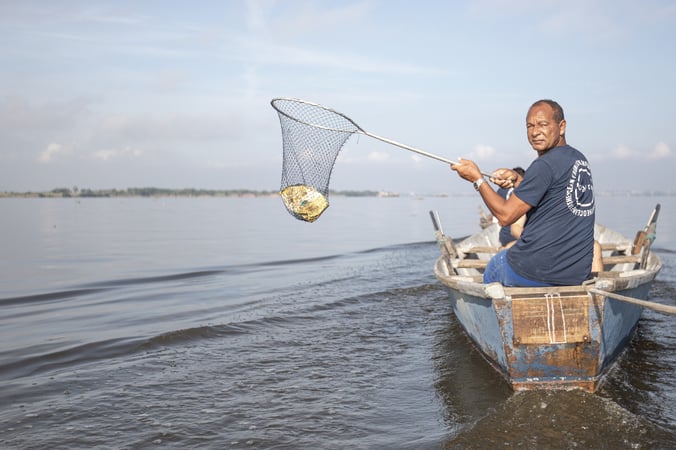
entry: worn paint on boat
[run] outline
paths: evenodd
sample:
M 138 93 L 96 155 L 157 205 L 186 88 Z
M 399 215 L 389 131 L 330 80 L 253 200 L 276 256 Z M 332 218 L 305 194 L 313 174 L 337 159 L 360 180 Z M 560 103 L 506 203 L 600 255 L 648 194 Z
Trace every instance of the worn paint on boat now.
M 470 338 L 493 367 L 504 376 L 514 390 L 549 389 L 582 389 L 593 393 L 601 384 L 604 377 L 632 338 L 642 313 L 641 306 L 588 292 L 592 288 L 640 299 L 647 299 L 650 286 L 662 267 L 660 258 L 649 250 L 654 237 L 659 204 L 646 227 L 633 241 L 602 225 L 595 225 L 595 239 L 601 243 L 604 255 L 604 271 L 596 274 L 583 285 L 534 288 L 505 287 L 498 283 L 482 284 L 482 272 L 486 263 L 499 247 L 499 225 L 493 224 L 457 244 L 443 234 L 437 217 L 433 214 L 438 242 L 443 253 L 434 266 L 435 277 L 446 287 L 456 316 Z

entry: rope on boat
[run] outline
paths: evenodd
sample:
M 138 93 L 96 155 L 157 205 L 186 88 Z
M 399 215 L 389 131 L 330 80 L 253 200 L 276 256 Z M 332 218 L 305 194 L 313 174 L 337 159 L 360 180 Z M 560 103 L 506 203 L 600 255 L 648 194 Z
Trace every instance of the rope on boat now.
M 676 314 L 676 306 L 672 306 L 644 300 L 637 299 L 632 297 L 625 296 L 602 290 L 594 288 L 589 288 L 588 292 L 599 295 L 618 300 L 638 305 L 661 312 L 669 314 Z

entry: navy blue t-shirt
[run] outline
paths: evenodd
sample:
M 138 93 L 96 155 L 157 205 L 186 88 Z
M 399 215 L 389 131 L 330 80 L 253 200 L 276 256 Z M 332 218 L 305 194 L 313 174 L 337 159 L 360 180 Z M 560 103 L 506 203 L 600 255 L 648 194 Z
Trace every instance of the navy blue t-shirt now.
M 518 198 L 532 206 L 527 215 L 526 223 L 520 239 L 508 250 L 507 257 L 509 264 L 516 273 L 529 279 L 555 285 L 572 285 L 579 284 L 590 277 L 594 240 L 595 206 L 592 177 L 588 162 L 584 155 L 575 149 L 567 145 L 553 148 L 538 158 L 529 166 L 520 185 L 513 192 Z

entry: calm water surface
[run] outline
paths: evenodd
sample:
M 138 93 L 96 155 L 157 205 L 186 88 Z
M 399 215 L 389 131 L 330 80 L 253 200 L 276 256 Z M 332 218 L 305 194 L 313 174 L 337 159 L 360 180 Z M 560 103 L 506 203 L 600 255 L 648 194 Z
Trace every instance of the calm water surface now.
M 324 215 L 312 225 L 292 219 L 277 198 L 233 199 L 0 199 L 0 449 L 76 448 L 404 448 L 676 448 L 676 342 L 673 317 L 645 310 L 636 337 L 597 395 L 575 392 L 535 392 L 514 394 L 471 345 L 455 320 L 445 293 L 431 272 L 438 253 L 427 211 L 438 209 L 447 235 L 462 237 L 478 230 L 478 198 L 334 198 Z M 655 249 L 666 263 L 651 291 L 652 300 L 676 305 L 676 197 L 600 197 L 597 220 L 630 236 L 644 225 L 655 203 L 662 204 Z

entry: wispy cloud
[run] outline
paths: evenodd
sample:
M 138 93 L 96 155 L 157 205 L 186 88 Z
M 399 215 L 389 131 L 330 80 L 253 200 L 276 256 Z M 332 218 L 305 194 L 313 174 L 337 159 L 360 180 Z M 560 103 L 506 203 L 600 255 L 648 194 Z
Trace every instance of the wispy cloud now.
M 375 151 L 369 153 L 368 158 L 369 161 L 381 162 L 386 161 L 390 159 L 390 154 L 386 152 L 379 152 Z
M 262 40 L 252 41 L 243 37 L 238 46 L 243 49 L 249 49 L 241 53 L 243 60 L 260 65 L 271 66 L 310 66 L 316 69 L 327 68 L 337 69 L 350 72 L 373 73 L 379 73 L 391 75 L 398 74 L 427 74 L 440 75 L 448 72 L 438 68 L 413 64 L 376 57 L 356 51 L 338 51 L 331 49 L 315 47 L 310 41 L 306 46 L 298 46 L 291 44 L 268 40 Z
M 674 154 L 669 145 L 664 142 L 659 142 L 654 148 L 646 150 L 637 150 L 624 145 L 618 145 L 608 153 L 604 155 L 599 155 L 598 160 L 643 160 L 654 161 L 674 158 Z
M 494 159 L 495 155 L 496 155 L 496 151 L 494 147 L 488 145 L 478 144 L 471 153 L 471 159 L 475 159 L 478 161 L 485 161 Z
M 229 138 L 242 135 L 242 124 L 240 118 L 225 114 L 221 115 L 213 114 L 188 114 L 172 113 L 168 114 L 160 113 L 155 113 L 151 115 L 143 116 L 132 114 L 116 114 L 105 116 L 99 123 L 95 131 L 97 136 L 113 139 L 143 142 L 154 140 L 163 142 L 170 141 L 199 141 Z
M 322 36 L 333 30 L 343 29 L 346 24 L 364 23 L 377 5 L 373 1 L 337 2 L 329 2 L 321 5 L 315 2 L 306 2 L 300 7 L 284 2 L 267 1 L 253 2 L 251 3 L 265 4 L 271 16 L 268 30 L 280 36 L 299 37 L 306 40 L 310 36 Z
M 58 143 L 50 143 L 38 156 L 37 160 L 39 163 L 46 164 L 53 162 L 56 160 L 71 156 L 73 153 L 73 148 L 68 146 L 63 145 Z
M 671 158 L 675 155 L 672 152 L 670 147 L 664 142 L 659 142 L 653 150 L 653 151 L 648 154 L 648 159 L 655 160 Z
M 141 150 L 132 148 L 125 148 L 121 149 L 108 149 L 95 151 L 92 155 L 93 158 L 99 160 L 106 162 L 116 158 L 125 157 L 137 157 L 141 156 L 142 152 Z
M 497 21 L 501 23 L 510 23 L 512 19 L 528 19 L 525 24 L 545 36 L 566 36 L 566 39 L 581 39 L 590 44 L 601 43 L 608 44 L 617 39 L 627 39 L 639 32 L 642 27 L 659 22 L 668 23 L 669 18 L 673 19 L 676 9 L 673 4 L 666 4 L 658 0 L 649 0 L 642 2 L 620 1 L 611 2 L 580 0 L 569 0 L 563 6 L 558 0 L 540 0 L 536 7 L 531 0 L 476 0 L 468 3 L 467 12 L 472 18 L 480 20 Z
M 239 55 L 243 60 L 253 64 L 287 66 L 312 66 L 316 68 L 331 68 L 354 72 L 400 74 L 445 73 L 436 67 L 425 67 L 406 63 L 401 61 L 375 57 L 372 53 L 359 53 L 360 46 L 351 46 L 349 51 L 338 51 L 333 42 L 325 43 L 328 36 L 345 28 L 345 23 L 354 24 L 366 21 L 374 8 L 373 1 L 356 2 L 349 4 L 339 3 L 319 6 L 309 2 L 299 10 L 295 8 L 289 9 L 281 2 L 251 0 L 247 2 L 247 32 L 232 39 L 242 51 Z

